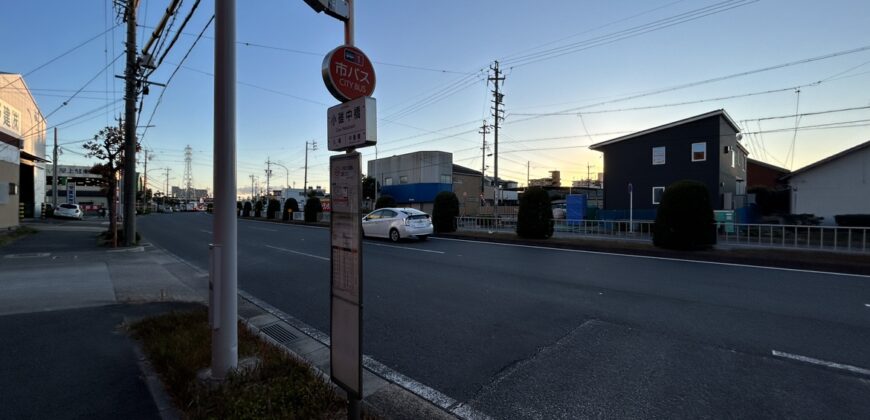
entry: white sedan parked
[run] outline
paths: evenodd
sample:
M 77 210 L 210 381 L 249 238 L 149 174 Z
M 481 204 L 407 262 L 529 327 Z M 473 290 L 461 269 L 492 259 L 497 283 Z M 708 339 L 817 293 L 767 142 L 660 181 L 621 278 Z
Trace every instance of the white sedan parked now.
M 365 236 L 389 238 L 391 241 L 396 242 L 403 238 L 415 237 L 421 240 L 426 240 L 433 232 L 433 225 L 430 217 L 427 213 L 411 208 L 383 208 L 374 211 L 365 216 L 362 221 L 363 232 Z
M 60 204 L 54 212 L 54 216 L 57 217 L 72 218 L 81 220 L 84 214 L 80 206 L 76 204 Z

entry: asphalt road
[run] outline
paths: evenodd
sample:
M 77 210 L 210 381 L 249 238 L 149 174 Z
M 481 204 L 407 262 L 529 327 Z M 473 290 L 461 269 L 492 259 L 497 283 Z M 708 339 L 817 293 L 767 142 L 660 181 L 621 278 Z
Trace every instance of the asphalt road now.
M 870 409 L 870 277 L 482 243 L 434 238 L 422 243 L 366 240 L 364 244 L 364 352 L 386 365 L 483 412 L 499 418 L 775 417 L 832 418 L 868 417 Z M 329 237 L 327 229 L 240 220 L 239 225 L 239 287 L 324 332 L 329 332 Z M 212 239 L 212 216 L 200 213 L 153 214 L 137 220 L 144 238 L 206 270 L 208 266 L 207 245 Z

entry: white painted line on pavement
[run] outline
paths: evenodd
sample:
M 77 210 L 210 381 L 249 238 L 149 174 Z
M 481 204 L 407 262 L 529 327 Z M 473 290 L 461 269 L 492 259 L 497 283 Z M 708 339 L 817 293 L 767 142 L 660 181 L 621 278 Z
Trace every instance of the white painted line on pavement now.
M 273 229 L 257 227 L 251 227 L 251 229 L 258 230 L 274 232 L 278 232 L 278 230 L 277 229 Z
M 865 303 L 864 306 L 870 308 L 870 303 Z
M 208 230 L 200 230 L 201 232 L 209 234 L 213 234 L 213 232 Z
M 445 254 L 445 252 L 432 250 L 414 248 L 398 246 L 382 244 L 373 242 L 366 241 L 365 244 L 368 245 L 378 246 L 382 247 L 402 249 L 407 250 L 414 251 L 431 253 L 440 254 Z
M 290 253 L 301 255 L 326 261 L 330 261 L 330 259 L 325 257 L 315 255 L 287 249 L 273 246 L 269 245 L 265 245 L 266 247 L 285 252 Z
M 744 264 L 674 258 L 607 252 L 582 250 L 550 247 L 516 244 L 449 238 L 432 237 L 429 239 L 439 240 L 465 242 L 488 245 L 527 248 L 566 252 L 587 254 L 616 256 L 633 258 L 659 260 L 714 265 L 761 269 L 818 274 L 851 277 L 870 278 L 868 275 L 832 272 L 778 267 L 774 267 Z
M 773 356 L 785 358 L 836 369 L 849 371 L 850 372 L 870 376 L 870 369 L 867 369 L 850 365 L 837 363 L 789 353 L 772 350 L 772 354 Z

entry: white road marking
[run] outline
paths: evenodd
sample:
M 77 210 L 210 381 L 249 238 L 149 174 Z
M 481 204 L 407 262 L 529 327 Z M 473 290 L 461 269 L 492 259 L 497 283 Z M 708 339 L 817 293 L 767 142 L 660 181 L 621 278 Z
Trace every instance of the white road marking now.
M 866 303 L 864 304 L 865 306 L 866 307 L 870 308 L 870 303 Z
M 274 229 L 265 228 L 257 227 L 251 227 L 251 229 L 266 231 L 274 232 L 278 232 L 278 230 Z
M 845 370 L 854 373 L 870 376 L 870 369 L 867 369 L 850 365 L 832 362 L 800 355 L 792 354 L 775 350 L 772 350 L 772 356 L 780 357 L 823 366 L 836 369 Z
M 432 237 L 429 239 L 451 241 L 466 242 L 485 245 L 515 247 L 538 249 L 556 251 L 587 254 L 616 256 L 633 258 L 659 260 L 714 265 L 738 267 L 783 271 L 830 275 L 850 277 L 870 278 L 868 275 L 809 270 L 778 267 L 761 266 L 757 265 L 708 261 L 663 257 L 607 252 L 570 249 L 517 244 L 491 242 L 449 238 Z
M 273 246 L 269 245 L 265 245 L 266 247 L 285 252 L 290 253 L 301 255 L 326 261 L 330 261 L 330 259 L 325 257 L 315 255 L 301 252 L 287 249 Z
M 373 242 L 366 241 L 365 244 L 370 245 L 384 247 L 401 249 L 413 251 L 432 253 L 439 254 L 445 254 L 445 252 L 432 250 L 414 248 L 398 246 L 382 244 Z
M 208 230 L 200 230 L 201 232 L 209 234 L 213 234 L 213 232 Z

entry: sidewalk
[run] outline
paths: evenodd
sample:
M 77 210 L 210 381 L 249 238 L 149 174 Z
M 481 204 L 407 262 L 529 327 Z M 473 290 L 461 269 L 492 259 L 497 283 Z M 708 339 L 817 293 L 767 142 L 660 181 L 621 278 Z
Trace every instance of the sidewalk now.
M 115 249 L 96 246 L 96 234 L 107 229 L 101 220 L 68 222 L 49 221 L 27 223 L 39 231 L 0 249 L 0 335 L 5 343 L 0 348 L 0 418 L 144 418 L 177 418 L 179 414 L 172 405 L 135 343 L 121 328 L 128 322 L 174 310 L 188 310 L 208 301 L 208 274 L 143 240 L 141 246 Z M 482 415 L 366 357 L 364 406 L 371 412 L 386 418 L 487 418 Z M 249 328 L 307 363 L 325 379 L 329 378 L 329 337 L 240 290 L 239 314 Z
M 0 418 L 172 418 L 174 410 L 153 379 L 147 381 L 142 358 L 133 340 L 120 330 L 126 322 L 175 310 L 189 310 L 207 297 L 207 279 L 176 259 L 148 245 L 120 251 L 96 247 L 96 232 L 105 230 L 101 222 L 86 222 L 29 224 L 40 231 L 0 249 L 0 335 L 4 343 L 0 348 Z

